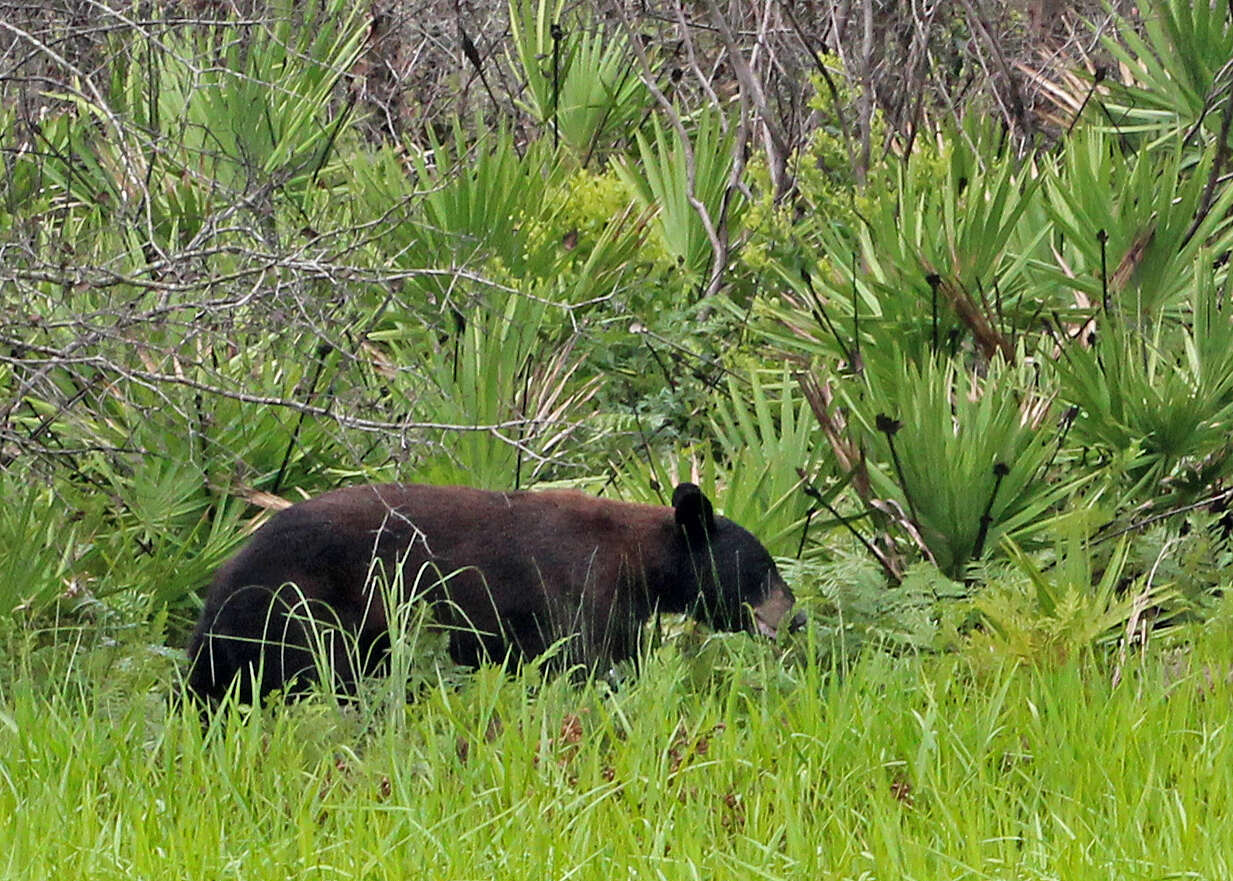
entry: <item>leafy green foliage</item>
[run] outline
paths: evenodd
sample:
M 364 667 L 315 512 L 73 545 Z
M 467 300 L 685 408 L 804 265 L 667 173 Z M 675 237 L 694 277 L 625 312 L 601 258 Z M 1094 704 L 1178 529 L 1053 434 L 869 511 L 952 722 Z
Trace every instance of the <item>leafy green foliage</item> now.
M 0 528 L 12 548 L 46 551 L 0 556 L 0 621 L 44 609 L 84 616 L 84 605 L 144 622 L 169 607 L 173 629 L 194 609 L 198 587 L 266 510 L 345 481 L 396 478 L 509 487 L 557 480 L 660 503 L 673 481 L 692 478 L 793 568 L 794 586 L 822 616 L 801 655 L 846 657 L 838 642 L 937 652 L 998 632 L 980 651 L 1018 659 L 1112 645 L 1143 595 L 1177 621 L 1215 609 L 1223 579 L 1200 559 L 1224 560 L 1233 343 L 1226 315 L 1233 200 L 1223 149 L 1229 25 L 1217 5 L 1151 1 L 1141 30 L 1121 29 L 1109 46 L 1135 83 L 1097 88 L 1089 113 L 1047 152 L 1015 153 L 996 125 L 970 111 L 921 138 L 896 140 L 876 111 L 867 119 L 872 155 L 857 162 L 841 116 L 858 87 L 819 79 L 814 133 L 789 162 L 792 190 L 772 193 L 759 155 L 735 156 L 739 126 L 761 123 L 674 87 L 672 111 L 652 100 L 649 85 L 669 49 L 555 0 L 512 0 L 513 89 L 486 93 L 485 112 L 438 120 L 398 143 L 365 143 L 354 123 L 369 101 L 368 11 L 336 0 L 303 8 L 278 0 L 265 17 L 107 29 L 96 75 L 43 96 L 45 113 L 0 109 L 3 313 L 0 317 L 0 462 L 20 476 Z M 743 647 L 694 631 L 665 650 L 693 657 L 692 684 L 744 688 Z M 1090 521 L 1085 542 L 1058 550 L 1042 539 L 1070 510 Z M 1098 538 L 1125 529 L 1145 537 L 1112 561 Z M 691 62 L 717 49 L 702 39 Z
M 422 189 L 423 217 L 414 226 L 401 258 L 454 267 L 484 267 L 500 278 L 561 305 L 582 307 L 607 298 L 626 273 L 626 264 L 636 259 L 646 225 L 633 215 L 627 195 L 613 195 L 613 186 L 598 186 L 604 191 L 597 206 L 580 204 L 574 190 L 595 180 L 578 171 L 570 175 L 542 140 L 518 152 L 512 132 L 502 126 L 495 133 L 472 144 L 460 123 L 456 123 L 450 145 L 433 142 L 430 150 L 411 152 L 411 161 Z M 450 273 L 436 272 L 417 276 L 413 284 L 439 303 L 452 301 L 457 308 L 468 308 L 452 290 L 455 280 Z M 374 195 L 379 200 L 388 189 L 381 186 Z M 587 232 L 585 243 L 579 241 L 583 229 Z M 605 211 L 601 219 L 590 212 Z M 394 189 L 406 183 L 393 180 Z
M 108 29 L 102 77 L 53 94 L 35 119 L 16 101 L 0 109 L 0 810 L 0 842 L 12 877 L 210 877 L 487 877 L 1057 878 L 1230 877 L 1230 765 L 1228 455 L 1233 369 L 1228 293 L 1233 193 L 1219 139 L 1228 94 L 1229 22 L 1220 4 L 1149 0 L 1141 31 L 1122 25 L 1107 45 L 1136 82 L 1096 92 L 1091 112 L 1048 153 L 1014 156 L 978 113 L 910 144 L 891 139 L 874 113 L 871 165 L 857 182 L 837 115 L 850 87 L 814 102 L 826 127 L 789 161 L 796 189 L 782 207 L 758 195 L 759 157 L 734 181 L 732 119 L 677 92 L 678 121 L 650 100 L 624 32 L 551 0 L 512 0 L 512 51 L 525 83 L 512 116 L 439 120 L 419 143 L 363 144 L 354 129 L 367 6 L 278 2 L 276 16 Z M 170 700 L 199 586 L 270 508 L 345 481 L 394 478 L 507 487 L 556 480 L 658 504 L 678 480 L 693 480 L 775 552 L 811 621 L 775 644 L 668 622 L 637 676 L 609 685 L 449 666 L 417 605 L 396 602 L 390 675 L 366 682 L 347 707 L 329 693 L 258 711 L 229 705 L 207 721 Z M 721 267 L 698 204 L 730 249 Z M 713 271 L 726 290 L 698 300 Z
M 1154 139 L 1154 144 L 1168 143 L 1201 128 L 1210 136 L 1220 128 L 1219 116 L 1210 112 L 1222 91 L 1227 92 L 1231 84 L 1228 62 L 1233 56 L 1233 19 L 1226 5 L 1218 0 L 1147 0 L 1138 7 L 1144 24 L 1141 30 L 1123 18 L 1120 27 L 1102 37 L 1105 48 L 1130 71 L 1131 83 L 1113 86 L 1114 100 L 1108 109 L 1120 132 L 1142 133 Z
M 113 521 L 96 535 L 89 554 L 83 560 L 84 570 L 94 576 L 94 587 L 98 595 L 125 594 L 128 600 L 139 598 L 153 610 L 182 604 L 208 582 L 216 569 L 236 550 L 243 533 L 241 519 L 246 502 L 203 491 L 201 471 L 189 464 L 156 459 L 129 477 L 113 476 L 114 487 L 123 504 L 110 512 Z
M 952 132 L 939 150 L 928 147 L 881 172 L 889 181 L 887 195 L 863 199 L 854 223 L 813 223 L 809 229 L 816 243 L 810 254 L 786 255 L 777 268 L 789 292 L 788 309 L 769 303 L 764 309 L 793 329 L 781 342 L 812 354 L 851 361 L 864 352 L 891 350 L 914 361 L 974 345 L 986 359 L 996 350 L 1011 358 L 1016 327 L 1041 311 L 1041 290 L 1030 282 L 1026 257 L 1048 232 L 1030 222 L 1042 179 L 999 148 L 990 130 L 971 125 L 972 130 Z
M 371 338 L 387 344 L 394 364 L 418 364 L 417 371 L 397 370 L 388 383 L 394 400 L 443 432 L 440 455 L 420 466 L 420 478 L 428 482 L 465 484 L 491 488 L 512 487 L 532 482 L 562 444 L 579 430 L 579 411 L 595 390 L 595 380 L 574 381 L 580 364 L 574 352 L 574 340 L 554 336 L 549 314 L 554 309 L 545 300 L 514 294 L 493 292 L 487 301 L 460 318 L 452 336 L 427 358 L 418 357 L 412 348 L 421 344 L 420 338 L 406 339 L 396 331 L 376 331 Z M 556 343 L 554 356 L 536 357 L 549 339 Z
M 647 116 L 652 97 L 632 61 L 626 32 L 601 26 L 592 15 L 581 10 L 565 19 L 565 0 L 509 0 L 510 20 L 515 53 L 527 87 L 523 103 L 533 119 L 543 127 L 543 137 L 563 141 L 584 167 L 613 143 L 625 142 Z
M 527 239 L 522 225 L 524 218 L 537 216 L 542 202 L 540 189 L 550 185 L 554 165 L 541 145 L 522 157 L 514 147 L 512 132 L 502 126 L 493 135 L 471 146 L 460 123 L 455 122 L 452 144 L 432 143 L 429 150 L 411 152 L 411 159 L 424 192 L 425 233 L 436 240 L 438 261 L 444 259 L 458 265 L 476 264 L 492 254 L 519 276 L 528 264 L 537 260 L 527 253 Z
M 161 147 L 146 158 L 134 149 L 106 156 L 112 166 L 140 163 L 131 173 L 150 175 L 148 211 L 155 232 L 163 243 L 191 241 L 214 210 L 242 198 L 261 198 L 255 190 L 265 186 L 302 208 L 350 121 L 347 108 L 331 113 L 331 98 L 342 74 L 353 66 L 362 49 L 366 26 L 356 6 L 334 0 L 301 11 L 290 1 L 276 8 L 270 24 L 254 27 L 239 41 L 229 21 L 211 27 L 175 29 L 157 39 L 145 35 L 118 47 L 129 61 L 113 69 L 109 96 L 114 110 L 125 114 Z M 104 109 L 82 107 L 104 118 Z
M 809 617 L 812 648 L 824 662 L 845 663 L 871 649 L 898 651 L 944 652 L 966 645 L 967 634 L 976 619 L 969 600 L 975 589 L 950 579 L 934 565 L 923 560 L 907 567 L 900 580 L 894 583 L 864 549 L 849 541 L 838 549 L 832 548 L 832 560 L 786 561 L 780 568 Z
M 1085 544 L 1084 516 L 1080 513 L 1057 520 L 1061 534 L 1053 566 L 1045 569 L 1011 542 L 1009 553 L 1023 578 L 997 580 L 973 601 L 988 629 L 973 635 L 973 650 L 978 653 L 993 648 L 998 656 L 1017 658 L 1032 664 L 1061 664 L 1078 653 L 1093 651 L 1135 638 L 1149 608 L 1153 617 L 1168 618 L 1178 597 L 1170 584 L 1154 581 L 1155 569 L 1127 585 L 1122 582 L 1128 578 L 1129 541 L 1123 538 L 1107 559 L 1102 559 L 1103 571 L 1095 570 L 1096 555 Z
M 1217 151 L 1209 150 L 1196 162 L 1177 141 L 1165 149 L 1126 156 L 1111 136 L 1088 129 L 1071 138 L 1048 176 L 1048 210 L 1060 241 L 1061 261 L 1051 252 L 1045 278 L 1082 297 L 1082 306 L 1112 301 L 1125 309 L 1149 315 L 1159 310 L 1177 308 L 1198 282 L 1194 269 L 1204 251 L 1222 253 L 1233 246 L 1233 225 L 1229 217 L 1233 201 L 1233 188 L 1225 187 L 1217 194 L 1205 194 Z
M 36 614 L 45 610 L 54 600 L 65 594 L 81 594 L 80 589 L 71 583 L 78 559 L 88 548 L 90 525 L 70 516 L 62 500 L 49 488 L 29 488 L 27 475 L 7 469 L 0 477 L 0 489 L 9 503 L 0 506 L 0 620 L 19 610 Z
M 1091 347 L 1068 345 L 1058 365 L 1063 399 L 1075 403 L 1079 413 L 1074 426 L 1075 440 L 1114 456 L 1129 485 L 1127 490 L 1133 499 L 1158 497 L 1162 483 L 1183 465 L 1194 473 L 1181 483 L 1201 492 L 1228 474 L 1228 437 L 1233 418 L 1233 328 L 1212 283 L 1209 270 L 1200 268 L 1197 274 L 1208 280 L 1194 291 L 1180 322 L 1162 313 L 1134 323 L 1120 310 L 1110 310 L 1101 325 L 1105 330 Z
M 809 417 L 808 405 L 796 392 L 789 374 L 753 374 L 746 377 L 729 377 L 727 398 L 720 401 L 712 420 L 715 437 L 714 450 L 699 446 L 669 455 L 653 448 L 645 440 L 619 463 L 613 474 L 622 496 L 652 504 L 666 504 L 676 483 L 695 482 L 714 502 L 719 512 L 754 532 L 774 556 L 798 556 L 807 547 L 811 556 L 820 550 L 816 544 L 805 545 L 812 503 L 804 487 L 816 463 L 816 428 Z
M 884 568 L 902 574 L 904 561 L 923 553 L 954 579 L 1009 534 L 1029 546 L 1064 497 L 1124 526 L 1147 513 L 1165 516 L 1220 490 L 1227 471 L 1228 346 L 1225 296 L 1231 189 L 1217 180 L 1221 153 L 1208 141 L 1158 141 L 1154 150 L 1129 151 L 1133 142 L 1093 127 L 1079 127 L 1055 151 L 1020 163 L 998 145 L 996 132 L 970 119 L 944 137 L 879 170 L 869 191 L 855 195 L 855 213 L 799 224 L 821 257 L 789 245 L 759 251 L 782 285 L 780 294 L 753 304 L 760 330 L 772 344 L 817 362 L 811 401 L 847 485 L 836 507 L 852 511 Z M 884 176 L 896 181 L 887 199 L 876 187 Z M 815 198 L 826 199 L 831 178 L 824 178 Z
M 992 361 L 983 380 L 964 375 L 952 360 L 928 361 L 918 368 L 905 360 L 871 363 L 866 372 L 868 388 L 849 402 L 864 431 L 866 448 L 876 450 L 868 476 L 878 497 L 895 499 L 901 513 L 914 525 L 937 566 L 952 578 L 962 577 L 966 564 L 996 546 L 1003 536 L 1012 536 L 1034 524 L 1065 491 L 1065 486 L 1047 480 L 1046 468 L 1058 450 L 1059 440 L 1027 369 L 1010 367 L 1000 360 Z
M 714 419 L 717 444 L 728 469 L 724 485 L 731 517 L 753 530 L 773 554 L 798 554 L 803 546 L 812 503 L 804 490 L 805 479 L 816 479 L 817 429 L 804 398 L 795 392 L 796 384 L 786 370 L 778 375 L 751 373 L 746 384 L 728 377 L 728 399 L 719 401 Z
M 689 139 L 684 138 L 679 130 L 667 127 L 653 116 L 650 135 L 637 134 L 640 165 L 627 160 L 614 166 L 631 191 L 643 206 L 657 209 L 656 226 L 668 255 L 694 284 L 704 282 L 714 255 L 713 244 L 695 200 L 703 206 L 712 226 L 723 223 L 738 229 L 744 206 L 744 197 L 730 185 L 733 141 L 718 111 L 706 111 L 701 114 Z

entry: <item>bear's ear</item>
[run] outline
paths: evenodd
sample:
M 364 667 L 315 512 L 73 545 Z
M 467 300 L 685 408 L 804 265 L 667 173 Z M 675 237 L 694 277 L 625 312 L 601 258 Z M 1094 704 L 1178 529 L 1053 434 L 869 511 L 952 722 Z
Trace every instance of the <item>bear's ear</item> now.
M 675 510 L 675 522 L 692 546 L 700 547 L 706 544 L 709 536 L 714 533 L 715 523 L 712 503 L 697 486 L 691 483 L 681 483 L 675 488 L 672 498 L 672 505 Z

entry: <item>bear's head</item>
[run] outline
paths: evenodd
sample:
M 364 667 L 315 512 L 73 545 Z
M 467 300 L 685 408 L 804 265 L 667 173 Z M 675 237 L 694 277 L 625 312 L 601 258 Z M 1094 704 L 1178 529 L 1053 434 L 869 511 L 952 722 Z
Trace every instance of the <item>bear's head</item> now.
M 769 553 L 753 534 L 725 517 L 715 517 L 711 501 L 693 483 L 682 483 L 675 488 L 672 499 L 677 529 L 686 550 L 687 562 L 683 579 L 692 589 L 692 615 L 717 630 L 758 632 L 773 639 L 781 628 L 797 629 L 803 622 L 803 615 L 790 615 L 795 598 L 778 571 Z

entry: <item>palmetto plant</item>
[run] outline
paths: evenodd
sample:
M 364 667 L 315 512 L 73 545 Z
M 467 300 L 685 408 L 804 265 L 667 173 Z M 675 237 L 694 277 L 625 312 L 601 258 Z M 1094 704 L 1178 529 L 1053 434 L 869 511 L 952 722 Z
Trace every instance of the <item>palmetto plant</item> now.
M 577 339 L 561 335 L 552 304 L 541 299 L 493 290 L 464 315 L 451 338 L 425 356 L 422 335 L 407 336 L 402 328 L 373 333 L 373 339 L 388 345 L 393 364 L 411 365 L 396 371 L 388 382 L 391 394 L 411 420 L 457 427 L 444 431 L 440 454 L 426 459 L 417 467 L 417 477 L 425 482 L 466 484 L 491 488 L 526 486 L 581 433 L 581 407 L 597 391 L 597 378 L 576 379 L 583 358 L 573 349 Z
M 780 555 L 796 554 L 802 549 L 806 520 L 813 503 L 806 490 L 806 481 L 818 479 L 815 469 L 823 447 L 819 443 L 818 431 L 806 399 L 796 391 L 796 383 L 786 369 L 779 372 L 751 372 L 745 382 L 729 376 L 727 397 L 718 400 L 714 419 L 715 437 L 725 462 L 727 507 L 730 517 L 754 529 L 768 549 Z
M 238 540 L 241 519 L 253 490 L 281 492 L 287 485 L 319 490 L 331 485 L 328 467 L 349 458 L 338 428 L 327 420 L 303 419 L 291 408 L 253 405 L 226 395 L 204 394 L 172 383 L 115 381 L 109 373 L 87 367 L 53 370 L 31 389 L 9 423 L 24 435 L 46 438 L 49 445 L 84 451 L 64 463 L 67 480 L 58 481 L 61 507 L 80 510 L 82 522 L 97 524 L 93 531 L 75 525 L 65 534 L 86 533 L 74 573 L 95 579 L 90 591 L 98 595 L 140 588 L 143 596 L 153 602 L 179 606 L 195 593 Z M 239 351 L 232 346 L 181 348 L 152 332 L 141 349 L 140 371 L 181 376 L 191 382 L 228 389 L 248 383 L 291 401 L 301 400 L 327 384 L 331 372 L 312 362 L 288 356 L 296 343 L 285 337 L 252 335 Z
M 780 340 L 815 355 L 857 363 L 861 352 L 892 348 L 916 361 L 936 352 L 975 347 L 985 360 L 997 352 L 1012 358 L 1016 331 L 1041 309 L 1042 291 L 1031 283 L 1028 259 L 1048 232 L 1048 224 L 1038 223 L 1041 177 L 999 149 L 988 132 L 972 126 L 971 146 L 955 131 L 940 154 L 921 153 L 893 168 L 894 191 L 864 207 L 855 229 L 835 225 L 818 227 L 817 253 L 825 257 L 805 277 L 797 267 L 780 267 L 788 292 L 787 306 L 770 306 L 768 311 L 793 330 Z
M 1142 28 L 1123 17 L 1121 26 L 1103 35 L 1103 43 L 1131 80 L 1125 84 L 1113 83 L 1107 108 L 1110 119 L 1120 133 L 1143 133 L 1153 144 L 1166 146 L 1182 135 L 1189 139 L 1194 132 L 1203 131 L 1208 141 L 1222 129 L 1222 114 L 1215 111 L 1221 103 L 1226 103 L 1233 84 L 1233 18 L 1225 0 L 1148 0 L 1137 5 Z M 1227 142 L 1231 132 L 1223 130 Z
M 113 67 L 109 100 L 144 132 L 144 153 L 124 160 L 148 164 L 150 211 L 156 233 L 165 239 L 187 240 L 197 232 L 210 210 L 234 206 L 239 197 L 253 198 L 264 188 L 300 203 L 308 196 L 352 119 L 347 105 L 337 103 L 336 86 L 360 56 L 367 27 L 359 6 L 336 0 L 315 8 L 278 0 L 268 21 L 256 26 L 223 20 L 209 26 L 176 29 L 160 35 L 143 34 L 130 43 L 117 42 L 117 55 L 128 60 Z
M 1193 615 L 1199 594 L 1185 588 L 1194 582 L 1177 536 L 1157 544 L 1158 536 L 1121 534 L 1116 541 L 1094 541 L 1105 521 L 1099 505 L 1084 501 L 1043 522 L 1040 536 L 1051 540 L 1039 553 L 1030 554 L 1011 539 L 1003 540 L 1006 560 L 982 569 L 989 585 L 972 600 L 986 627 L 969 634 L 973 648 L 1044 667 L 1070 662 L 1076 655 L 1120 647 L 1112 678 L 1115 685 L 1121 678 L 1132 644 L 1145 651 L 1147 640 L 1178 632 Z M 1212 552 L 1213 546 L 1200 537 L 1194 549 Z
M 513 49 L 527 86 L 522 104 L 554 142 L 563 142 L 584 166 L 599 152 L 615 142 L 624 142 L 643 121 L 651 104 L 651 95 L 638 72 L 625 33 L 604 27 L 591 14 L 573 13 L 564 21 L 566 0 L 511 0 L 509 7 Z
M 644 207 L 657 209 L 656 224 L 664 249 L 692 278 L 704 279 L 714 257 L 714 246 L 695 200 L 702 206 L 715 232 L 723 226 L 737 227 L 746 202 L 738 189 L 730 186 L 733 137 L 725 131 L 719 110 L 708 109 L 700 112 L 692 128 L 692 135 L 687 144 L 678 129 L 664 126 L 658 116 L 653 117 L 649 135 L 638 132 L 636 138 L 641 162 L 625 161 L 615 163 L 615 167 L 635 197 Z
M 630 206 L 618 216 L 606 217 L 602 230 L 577 251 L 561 242 L 572 231 L 560 222 L 561 207 L 569 198 L 569 179 L 554 150 L 542 139 L 519 148 L 510 129 L 502 126 L 473 140 L 456 121 L 451 141 L 442 144 L 433 137 L 429 151 L 408 147 L 419 193 L 414 201 L 420 207 L 413 220 L 390 232 L 407 240 L 407 247 L 399 249 L 398 262 L 420 260 L 432 267 L 464 267 L 474 272 L 489 271 L 501 279 L 512 277 L 520 286 L 562 304 L 581 305 L 605 296 L 627 270 L 647 232 L 647 221 Z M 383 193 L 407 199 L 406 185 L 373 162 L 363 173 L 375 209 Z M 456 279 L 436 273 L 420 282 L 442 300 L 457 300 L 449 291 Z
M 38 612 L 62 594 L 71 592 L 70 578 L 77 573 L 78 558 L 88 550 L 91 534 L 97 526 L 97 518 L 69 518 L 66 523 L 64 500 L 53 489 L 46 487 L 36 488 L 37 476 L 14 467 L 0 473 L 0 489 L 10 502 L 0 507 L 0 620 L 19 608 Z
M 1158 495 L 1161 481 L 1174 475 L 1180 464 L 1193 470 L 1194 491 L 1205 489 L 1230 472 L 1229 433 L 1233 426 L 1233 329 L 1226 301 L 1216 288 L 1209 255 L 1199 254 L 1194 275 L 1198 282 L 1183 310 L 1156 311 L 1140 318 L 1122 309 L 1111 309 L 1099 317 L 1097 338 L 1090 348 L 1074 341 L 1063 348 L 1057 365 L 1061 378 L 1060 396 L 1078 408 L 1073 440 L 1113 457 L 1130 482 L 1124 488 L 1134 500 Z
M 82 563 L 97 580 L 99 594 L 133 592 L 129 595 L 162 606 L 183 606 L 189 602 L 242 540 L 247 500 L 206 491 L 201 470 L 192 463 L 178 463 L 159 458 L 147 463 L 132 475 L 111 474 L 111 481 L 124 504 L 109 513 L 113 520 L 95 538 Z
M 1132 574 L 1128 565 L 1130 541 L 1122 539 L 1107 558 L 1095 556 L 1074 521 L 1059 523 L 1064 534 L 1057 542 L 1054 565 L 1046 568 L 1009 540 L 1006 547 L 1018 577 L 1000 577 L 973 600 L 986 628 L 971 635 L 976 651 L 987 645 L 999 653 L 1038 666 L 1060 665 L 1080 654 L 1111 646 L 1136 634 L 1146 608 L 1158 615 L 1176 605 L 1177 591 L 1166 583 L 1154 583 L 1149 576 L 1138 578 L 1128 585 L 1124 582 Z
M 1056 231 L 1049 252 L 1037 266 L 1041 280 L 1071 290 L 1088 306 L 1113 301 L 1121 308 L 1146 315 L 1179 307 L 1197 282 L 1194 272 L 1197 255 L 1206 248 L 1220 254 L 1233 246 L 1233 187 L 1223 185 L 1209 191 L 1219 151 L 1212 147 L 1196 159 L 1179 139 L 1157 150 L 1126 155 L 1115 138 L 1090 127 L 1070 137 L 1047 175 L 1047 211 Z
M 509 128 L 499 125 L 494 133 L 473 142 L 456 120 L 451 140 L 443 143 L 433 138 L 428 151 L 410 150 L 410 158 L 422 195 L 425 225 L 423 233 L 444 265 L 476 265 L 493 256 L 519 274 L 528 260 L 526 228 L 527 220 L 538 215 L 543 203 L 542 194 L 554 173 L 550 155 L 541 145 L 533 145 L 520 157 Z
M 864 380 L 844 387 L 849 406 L 861 429 L 872 495 L 894 504 L 890 509 L 913 541 L 919 541 L 943 572 L 956 579 L 963 576 L 966 565 L 997 546 L 1003 536 L 1015 536 L 1045 514 L 1066 490 L 1065 484 L 1051 481 L 1045 471 L 1058 450 L 1059 438 L 1053 421 L 1048 419 L 1048 393 L 1037 390 L 1031 366 L 1009 366 L 999 358 L 991 362 L 984 378 L 967 373 L 953 359 L 930 359 L 919 365 L 889 357 L 868 366 Z

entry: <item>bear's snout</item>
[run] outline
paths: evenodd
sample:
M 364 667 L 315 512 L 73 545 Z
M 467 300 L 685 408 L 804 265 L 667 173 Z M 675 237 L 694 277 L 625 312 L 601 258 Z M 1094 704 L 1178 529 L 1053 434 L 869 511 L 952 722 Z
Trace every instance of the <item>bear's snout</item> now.
M 781 579 L 772 575 L 767 577 L 770 584 L 765 597 L 758 603 L 751 607 L 754 626 L 757 632 L 771 639 L 776 637 L 786 618 L 789 632 L 800 628 L 804 622 L 803 614 L 799 613 L 794 616 L 790 616 L 795 600 L 791 591 Z

